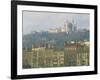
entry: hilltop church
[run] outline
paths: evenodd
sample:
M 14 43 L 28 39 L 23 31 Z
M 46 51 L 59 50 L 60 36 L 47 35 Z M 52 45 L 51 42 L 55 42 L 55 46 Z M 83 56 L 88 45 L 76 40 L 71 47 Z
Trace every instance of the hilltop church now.
M 66 32 L 76 31 L 76 27 L 75 24 L 72 23 L 67 21 L 67 22 L 64 23 L 64 27 L 61 27 L 53 29 L 49 29 L 48 32 L 51 33 Z

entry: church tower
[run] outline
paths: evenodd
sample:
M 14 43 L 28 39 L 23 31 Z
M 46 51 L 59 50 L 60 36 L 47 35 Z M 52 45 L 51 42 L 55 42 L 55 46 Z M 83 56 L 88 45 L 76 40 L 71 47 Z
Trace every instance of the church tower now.
M 64 30 L 66 33 L 66 26 L 67 26 L 65 22 L 64 24 Z

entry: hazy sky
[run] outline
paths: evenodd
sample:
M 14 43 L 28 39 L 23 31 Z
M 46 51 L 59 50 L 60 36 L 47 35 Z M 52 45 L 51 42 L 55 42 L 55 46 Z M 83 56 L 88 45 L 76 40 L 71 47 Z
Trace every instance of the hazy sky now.
M 90 20 L 89 21 L 90 17 L 89 14 L 85 14 L 71 13 L 65 13 L 51 12 L 43 12 L 29 11 L 23 11 L 23 34 L 27 34 L 32 32 L 33 31 L 45 31 L 51 28 L 54 28 L 63 27 L 65 22 L 68 21 L 73 22 L 73 20 L 76 25 L 77 23 L 77 28 L 84 28 L 89 29 L 90 23 L 89 24 Z

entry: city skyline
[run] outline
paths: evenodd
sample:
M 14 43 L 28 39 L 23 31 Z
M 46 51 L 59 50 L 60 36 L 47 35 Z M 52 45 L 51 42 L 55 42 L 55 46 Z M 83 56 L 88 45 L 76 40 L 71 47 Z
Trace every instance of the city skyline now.
M 48 29 L 52 28 L 56 28 L 63 27 L 65 22 L 68 21 L 74 23 L 77 27 L 78 29 L 82 29 L 86 28 L 84 29 L 89 29 L 90 24 L 89 23 L 90 19 L 89 21 L 90 17 L 90 16 L 89 14 L 85 14 L 71 13 L 66 13 L 68 12 L 64 13 L 62 13 L 56 12 L 58 13 L 54 12 L 40 12 L 32 11 L 34 12 L 30 11 L 23 11 L 23 34 L 28 34 L 32 32 L 33 31 L 48 31 Z
M 53 67 L 57 67 L 74 66 L 89 66 L 89 57 L 90 43 L 89 36 L 90 38 L 89 26 L 89 14 L 84 14 L 68 13 L 50 12 L 37 12 L 23 11 L 23 48 L 23 67 L 24 69 L 29 68 L 40 68 Z M 86 29 L 88 30 L 83 30 Z M 33 34 L 28 34 L 31 33 Z M 27 34 L 29 35 L 24 35 Z

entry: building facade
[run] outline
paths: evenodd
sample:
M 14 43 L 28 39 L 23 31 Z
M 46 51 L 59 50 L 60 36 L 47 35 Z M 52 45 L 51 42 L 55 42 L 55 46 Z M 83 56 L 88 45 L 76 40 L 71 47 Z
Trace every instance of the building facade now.
M 64 52 L 64 58 L 65 66 L 78 66 L 85 65 L 83 66 L 87 65 L 88 67 L 89 63 L 89 47 L 88 47 L 84 45 L 84 46 L 80 44 L 76 43 L 65 43 L 64 47 L 65 45 Z
M 65 22 L 63 27 L 53 28 L 55 29 L 49 29 L 48 32 L 53 33 L 64 32 L 68 32 L 75 31 L 76 30 L 76 26 L 70 22 Z

